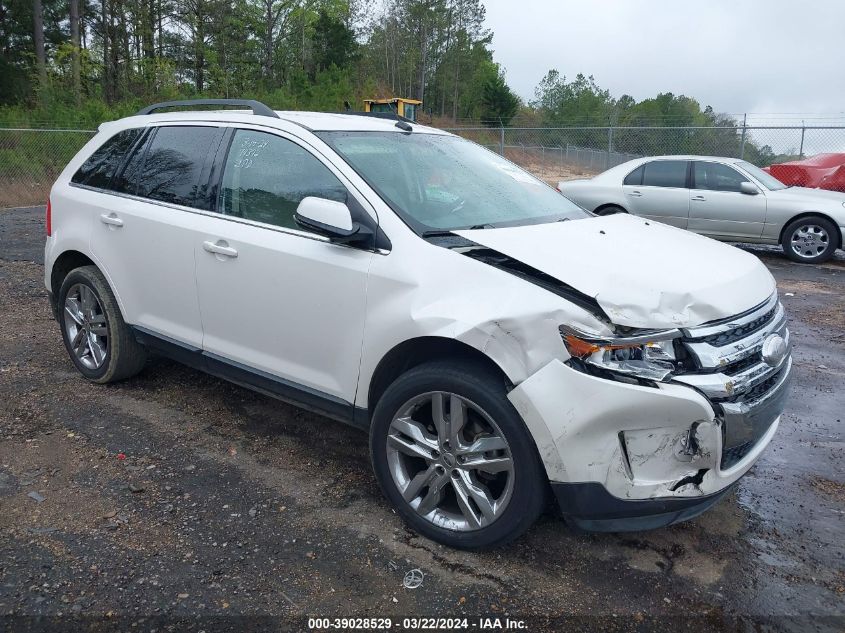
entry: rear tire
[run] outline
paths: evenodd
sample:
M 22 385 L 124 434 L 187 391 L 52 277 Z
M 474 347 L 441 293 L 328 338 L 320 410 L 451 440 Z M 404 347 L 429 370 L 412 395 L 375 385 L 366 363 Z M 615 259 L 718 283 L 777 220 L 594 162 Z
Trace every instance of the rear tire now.
M 790 222 L 784 230 L 781 241 L 782 248 L 787 256 L 794 261 L 802 263 L 822 263 L 832 258 L 839 245 L 840 236 L 838 227 L 828 219 L 820 216 L 808 216 Z
M 96 266 L 84 266 L 73 270 L 63 280 L 59 293 L 57 305 L 58 318 L 65 346 L 72 361 L 83 376 L 96 383 L 109 383 L 123 380 L 135 375 L 143 368 L 147 358 L 146 348 L 138 343 L 130 329 L 124 321 L 114 296 L 105 278 Z
M 536 521 L 546 503 L 547 479 L 532 437 L 509 400 L 503 376 L 480 362 L 429 362 L 409 370 L 389 386 L 375 407 L 370 435 L 371 458 L 377 479 L 383 492 L 409 526 L 427 538 L 455 548 L 480 549 L 500 546 L 520 536 Z
M 615 205 L 608 205 L 597 209 L 594 213 L 599 216 L 604 216 L 617 214 L 622 213 L 628 213 L 625 209 L 619 206 Z

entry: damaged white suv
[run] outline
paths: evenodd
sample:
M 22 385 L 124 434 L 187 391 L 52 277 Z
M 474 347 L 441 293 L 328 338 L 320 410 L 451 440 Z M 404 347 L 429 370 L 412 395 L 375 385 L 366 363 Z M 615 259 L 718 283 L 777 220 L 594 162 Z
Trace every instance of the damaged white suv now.
M 459 137 L 394 118 L 274 111 L 254 101 L 159 103 L 118 122 L 107 123 L 69 164 L 52 189 L 47 220 L 45 279 L 71 360 L 86 378 L 102 383 L 128 378 L 142 369 L 148 351 L 162 352 L 192 366 L 360 427 L 369 433 L 373 469 L 387 498 L 414 530 L 453 547 L 476 548 L 500 545 L 524 532 L 553 498 L 568 522 L 586 530 L 650 529 L 695 516 L 720 499 L 760 456 L 778 427 L 791 376 L 789 335 L 772 276 L 755 256 L 673 227 L 626 215 L 595 217 L 503 158 Z M 151 112 L 157 109 L 215 104 L 249 106 L 250 110 Z

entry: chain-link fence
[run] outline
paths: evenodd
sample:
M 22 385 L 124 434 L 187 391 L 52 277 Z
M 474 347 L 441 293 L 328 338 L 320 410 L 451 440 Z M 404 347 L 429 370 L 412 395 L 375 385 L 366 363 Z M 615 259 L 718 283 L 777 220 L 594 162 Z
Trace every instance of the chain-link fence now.
M 598 127 L 490 128 L 474 127 L 452 128 L 446 130 L 479 143 L 503 155 L 549 182 L 593 175 L 631 159 L 646 156 L 683 154 L 742 158 L 761 167 L 824 153 L 845 152 L 845 126 L 738 126 L 727 127 Z
M 447 130 L 486 146 L 512 160 L 548 182 L 590 176 L 628 160 L 643 156 L 675 154 L 711 155 L 743 158 L 761 167 L 823 153 L 845 152 L 845 126 L 805 126 L 777 127 L 736 125 L 732 127 L 584 127 L 506 128 L 468 127 Z M 95 132 L 91 130 L 0 128 L 0 208 L 44 204 L 53 182 L 65 165 Z M 798 179 L 786 184 L 803 184 Z
M 82 147 L 96 133 L 91 130 L 41 129 L 0 128 L 0 208 L 45 204 L 52 184 L 65 166 Z

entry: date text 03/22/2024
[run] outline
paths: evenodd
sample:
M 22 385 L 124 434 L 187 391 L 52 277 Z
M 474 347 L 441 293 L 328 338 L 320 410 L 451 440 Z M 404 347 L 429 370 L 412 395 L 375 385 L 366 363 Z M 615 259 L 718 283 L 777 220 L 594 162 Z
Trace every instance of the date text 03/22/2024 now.
M 529 628 L 524 620 L 518 619 L 496 617 L 460 618 L 442 618 L 410 617 L 399 619 L 372 617 L 368 618 L 308 618 L 308 629 L 315 631 L 344 630 L 392 630 L 421 631 L 428 630 L 432 631 L 453 630 L 518 630 L 525 631 Z

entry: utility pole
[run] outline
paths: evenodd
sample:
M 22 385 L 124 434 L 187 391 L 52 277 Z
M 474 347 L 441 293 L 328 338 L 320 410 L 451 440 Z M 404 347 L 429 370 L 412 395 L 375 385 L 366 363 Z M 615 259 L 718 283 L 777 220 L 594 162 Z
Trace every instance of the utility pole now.
M 40 86 L 40 96 L 43 104 L 46 97 L 45 93 L 47 81 L 46 60 L 44 38 L 42 0 L 34 0 L 33 5 L 33 15 L 34 19 L 33 28 L 34 31 L 33 36 L 37 68 Z
M 740 158 L 743 159 L 744 155 L 746 141 L 747 129 L 747 112 L 743 117 L 743 121 L 741 141 L 740 154 Z
M 799 157 L 803 159 L 804 155 L 804 151 L 803 150 L 804 146 L 805 134 L 806 128 L 804 119 L 803 121 L 802 119 L 801 137 L 799 155 Z
M 80 52 L 79 10 L 79 0 L 70 0 L 69 6 L 70 20 L 71 42 L 73 47 L 72 58 L 73 91 L 74 95 L 74 101 L 78 107 L 81 103 L 81 75 Z

